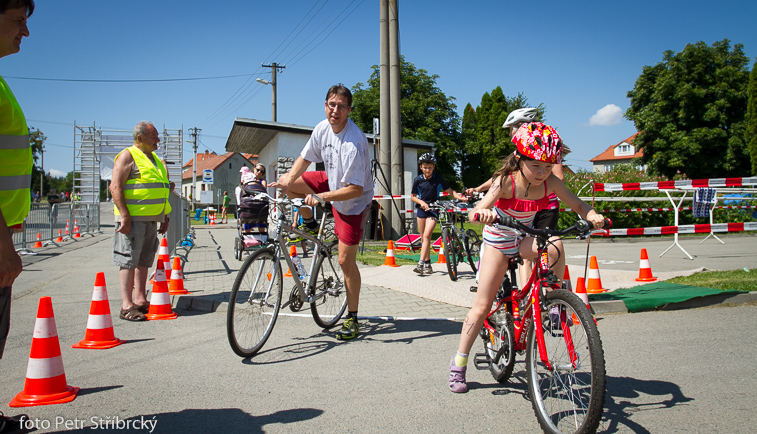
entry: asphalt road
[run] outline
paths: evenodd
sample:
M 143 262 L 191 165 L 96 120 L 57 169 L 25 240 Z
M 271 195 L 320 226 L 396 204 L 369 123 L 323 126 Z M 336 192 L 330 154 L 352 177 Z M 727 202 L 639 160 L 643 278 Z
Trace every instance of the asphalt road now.
M 237 358 L 226 341 L 224 312 L 204 313 L 181 311 L 177 320 L 136 323 L 115 320 L 116 336 L 128 342 L 108 350 L 76 350 L 69 347 L 83 337 L 87 306 L 62 293 L 54 297 L 57 326 L 68 384 L 82 388 L 72 403 L 16 409 L 6 405 L 23 387 L 37 297 L 22 297 L 14 301 L 14 323 L 0 370 L 0 410 L 7 414 L 28 413 L 45 432 L 64 432 L 65 423 L 87 425 L 73 432 L 90 432 L 94 426 L 105 432 L 124 432 L 120 429 L 102 430 L 105 421 L 122 428 L 128 420 L 133 431 L 150 432 L 141 420 L 157 421 L 153 432 L 427 432 L 536 432 L 540 431 L 527 396 L 523 358 L 519 356 L 513 379 L 506 385 L 495 384 L 488 371 L 469 370 L 470 392 L 460 396 L 447 391 L 448 362 L 456 349 L 461 323 L 450 321 L 362 321 L 363 334 L 355 341 L 337 342 L 330 333 L 321 331 L 309 317 L 282 316 L 263 352 L 251 359 Z M 757 387 L 757 335 L 751 332 L 757 324 L 757 306 L 741 306 L 601 316 L 599 326 L 607 362 L 607 396 L 601 432 L 753 432 L 757 424 L 757 415 L 753 410 L 753 392 Z

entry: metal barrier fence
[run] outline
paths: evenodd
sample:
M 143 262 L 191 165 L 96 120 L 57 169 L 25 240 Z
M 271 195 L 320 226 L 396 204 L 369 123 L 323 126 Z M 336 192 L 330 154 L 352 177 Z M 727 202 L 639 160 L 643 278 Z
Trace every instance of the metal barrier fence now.
M 192 242 L 186 243 L 187 236 L 190 232 L 190 220 L 191 204 L 187 199 L 183 199 L 177 192 L 172 192 L 169 196 L 169 200 L 172 210 L 169 216 L 170 223 L 168 231 L 166 234 L 167 242 L 171 256 L 177 255 L 182 256 L 185 261 L 185 256 L 191 247 Z M 184 255 L 179 254 L 179 249 L 184 249 Z
M 23 231 L 13 235 L 14 248 L 18 251 L 27 251 L 32 244 L 39 240 L 44 245 L 55 244 L 59 236 L 64 240 L 77 238 L 83 235 L 89 235 L 93 236 L 97 233 L 102 233 L 100 229 L 100 215 L 99 204 L 63 203 L 56 204 L 40 203 L 32 203 L 29 214 L 24 221 Z

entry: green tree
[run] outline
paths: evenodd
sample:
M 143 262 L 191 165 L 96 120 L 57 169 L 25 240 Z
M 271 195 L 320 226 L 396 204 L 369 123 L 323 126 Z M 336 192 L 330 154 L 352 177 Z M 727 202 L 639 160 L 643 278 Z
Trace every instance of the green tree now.
M 400 65 L 401 85 L 402 138 L 433 142 L 436 148 L 437 165 L 435 171 L 444 177 L 450 184 L 459 188 L 458 175 L 459 162 L 463 152 L 458 145 L 459 141 L 459 119 L 453 97 L 446 96 L 436 85 L 437 75 L 429 75 L 426 70 L 416 68 L 414 64 L 406 61 L 402 56 Z M 352 88 L 354 108 L 350 117 L 363 131 L 372 131 L 373 119 L 380 116 L 380 71 L 378 65 L 372 65 L 373 71 L 367 84 L 358 83 Z
M 505 96 L 503 90 L 499 86 L 490 93 L 486 93 L 482 96 L 480 104 L 475 110 L 468 104 L 464 113 L 461 134 L 464 153 L 461 157 L 461 169 L 464 183 L 466 187 L 474 187 L 479 185 L 490 178 L 499 168 L 503 159 L 515 150 L 514 145 L 510 142 L 510 130 L 502 127 L 509 113 L 516 109 L 530 106 L 526 97 L 521 93 L 514 97 Z M 542 103 L 536 107 L 538 114 L 537 119 L 542 119 L 545 110 Z
M 34 127 L 29 127 L 29 136 L 33 159 L 31 186 L 30 187 L 32 192 L 40 191 L 40 173 L 42 173 L 41 161 L 40 158 L 44 148 L 43 149 L 44 142 L 47 138 L 42 132 Z M 45 190 L 49 190 L 49 184 L 46 178 L 44 181 L 45 185 Z M 47 178 L 47 174 L 43 176 Z
M 750 76 L 748 90 L 748 105 L 746 117 L 746 129 L 745 140 L 751 161 L 752 174 L 757 176 L 757 62 L 754 63 Z
M 662 62 L 654 66 L 645 66 L 634 87 L 627 95 L 632 103 L 624 116 L 633 122 L 640 133 L 633 144 L 644 151 L 643 161 L 651 173 L 665 175 L 669 180 L 677 173 L 685 173 L 689 178 L 740 177 L 749 172 L 749 160 L 744 142 L 745 125 L 744 120 L 747 105 L 748 59 L 743 52 L 743 45 L 737 43 L 732 50 L 728 39 L 707 46 L 703 41 L 688 45 L 679 53 L 665 51 Z

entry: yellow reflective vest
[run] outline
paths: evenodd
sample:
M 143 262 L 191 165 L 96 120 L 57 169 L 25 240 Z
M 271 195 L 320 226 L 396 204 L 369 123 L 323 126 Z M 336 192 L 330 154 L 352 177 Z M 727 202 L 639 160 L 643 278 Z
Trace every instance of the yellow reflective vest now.
M 126 204 L 131 216 L 158 216 L 163 213 L 168 214 L 172 211 L 168 201 L 169 193 L 169 183 L 166 169 L 155 153 L 151 153 L 155 164 L 135 145 L 124 150 L 130 152 L 139 171 L 141 178 L 129 179 L 123 187 Z M 114 212 L 116 216 L 120 216 L 118 208 L 114 206 Z M 121 153 L 113 160 L 116 161 Z
M 29 138 L 29 132 L 24 114 L 10 88 L 0 75 L 0 207 L 8 227 L 20 224 L 28 214 L 30 209 L 30 186 L 33 161 Z

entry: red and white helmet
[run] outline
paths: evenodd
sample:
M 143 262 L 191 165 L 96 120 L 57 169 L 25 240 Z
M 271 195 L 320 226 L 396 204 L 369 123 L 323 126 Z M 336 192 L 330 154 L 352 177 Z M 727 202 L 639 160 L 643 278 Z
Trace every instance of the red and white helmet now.
M 562 157 L 563 143 L 558 133 L 553 127 L 540 122 L 525 123 L 518 129 L 512 139 L 512 142 L 516 145 L 517 153 L 524 157 L 535 160 L 553 164 L 557 164 L 561 163 Z

